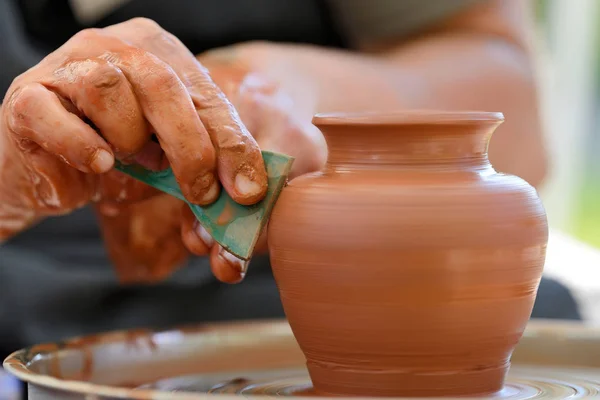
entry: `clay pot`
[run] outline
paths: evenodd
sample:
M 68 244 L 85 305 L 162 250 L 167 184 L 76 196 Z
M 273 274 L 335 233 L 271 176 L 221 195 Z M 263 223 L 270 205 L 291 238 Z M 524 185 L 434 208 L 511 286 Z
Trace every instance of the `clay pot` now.
M 380 396 L 436 396 L 492 393 L 502 388 L 512 351 L 521 337 L 530 316 L 544 264 L 548 232 L 546 214 L 534 188 L 520 178 L 497 173 L 488 162 L 487 149 L 492 132 L 503 120 L 502 113 L 479 113 L 411 112 L 392 115 L 363 114 L 357 115 L 335 114 L 317 115 L 312 122 L 323 131 L 329 147 L 328 164 L 323 172 L 296 178 L 284 189 L 272 215 L 268 236 L 272 266 L 286 314 L 296 338 L 307 359 L 307 366 L 316 391 L 322 394 Z

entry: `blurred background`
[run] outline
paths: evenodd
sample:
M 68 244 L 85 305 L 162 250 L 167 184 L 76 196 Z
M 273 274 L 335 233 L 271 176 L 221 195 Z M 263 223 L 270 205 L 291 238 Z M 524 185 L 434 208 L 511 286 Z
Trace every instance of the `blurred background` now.
M 553 228 L 593 246 L 600 248 L 600 156 L 600 112 L 600 66 L 599 62 L 600 50 L 599 42 L 600 2 L 596 0 L 531 0 L 536 2 L 537 32 L 537 44 L 540 86 L 540 98 L 546 126 L 546 132 L 552 162 L 549 178 L 542 189 L 541 194 L 548 212 L 550 223 Z
M 598 28 L 600 20 L 600 0 L 525 0 L 534 2 L 537 31 L 535 36 L 541 111 L 544 119 L 546 140 L 551 161 L 549 173 L 540 193 L 547 211 L 551 230 L 544 275 L 555 279 L 568 287 L 579 305 L 583 317 L 589 324 L 600 325 L 600 217 L 600 112 L 600 32 Z
M 539 76 L 540 98 L 551 162 L 549 175 L 540 193 L 545 204 L 552 229 L 562 240 L 560 245 L 553 246 L 552 238 L 548 250 L 553 256 L 553 262 L 545 268 L 549 275 L 557 277 L 575 291 L 575 296 L 584 309 L 585 319 L 600 325 L 600 266 L 593 260 L 600 260 L 600 61 L 600 0 L 521 0 L 535 3 L 537 24 L 536 47 Z M 18 387 L 14 381 L 4 376 L 0 369 L 0 400 L 18 399 Z M 562 256 L 564 246 L 580 249 L 578 254 L 589 257 L 590 262 L 581 262 Z

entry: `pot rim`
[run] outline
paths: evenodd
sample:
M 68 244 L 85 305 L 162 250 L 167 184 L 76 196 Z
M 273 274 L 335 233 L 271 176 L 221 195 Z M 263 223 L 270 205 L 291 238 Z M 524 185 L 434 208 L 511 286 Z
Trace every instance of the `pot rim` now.
M 456 111 L 434 110 L 405 110 L 394 112 L 379 112 L 375 111 L 359 112 L 340 112 L 318 113 L 313 116 L 312 123 L 317 126 L 346 125 L 378 126 L 412 125 L 477 124 L 485 123 L 498 124 L 502 123 L 505 119 L 502 112 L 475 111 Z

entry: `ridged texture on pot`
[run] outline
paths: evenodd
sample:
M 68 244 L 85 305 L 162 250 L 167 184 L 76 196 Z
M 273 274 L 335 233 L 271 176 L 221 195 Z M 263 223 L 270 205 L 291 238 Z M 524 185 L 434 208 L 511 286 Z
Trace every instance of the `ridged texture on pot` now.
M 500 113 L 439 113 L 428 112 L 393 115 L 332 115 L 315 117 L 315 124 L 324 132 L 330 149 L 327 170 L 293 180 L 283 191 L 270 219 L 269 244 L 273 269 L 287 317 L 305 356 L 317 392 L 339 395 L 433 396 L 487 393 L 501 389 L 512 352 L 528 322 L 543 269 L 548 233 L 546 214 L 534 188 L 519 178 L 496 173 L 487 160 L 487 145 L 494 129 L 503 120 Z

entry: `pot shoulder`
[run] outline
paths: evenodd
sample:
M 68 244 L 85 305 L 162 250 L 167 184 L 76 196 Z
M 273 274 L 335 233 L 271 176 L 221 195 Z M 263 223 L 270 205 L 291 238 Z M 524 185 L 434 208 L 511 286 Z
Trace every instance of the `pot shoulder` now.
M 455 173 L 379 171 L 363 172 L 321 173 L 302 176 L 293 181 L 283 191 L 273 211 L 269 230 L 275 235 L 295 237 L 309 232 L 317 236 L 329 235 L 352 236 L 346 233 L 359 230 L 365 234 L 378 236 L 383 231 L 389 237 L 397 238 L 411 236 L 407 243 L 418 243 L 431 242 L 420 238 L 429 238 L 434 241 L 452 243 L 461 239 L 465 242 L 516 241 L 537 244 L 547 241 L 548 230 L 545 210 L 535 189 L 520 177 L 496 173 L 491 170 Z M 298 233 L 289 232 L 291 228 Z
M 415 207 L 420 208 L 425 206 L 443 209 L 473 207 L 489 208 L 511 206 L 512 210 L 530 208 L 543 212 L 543 206 L 536 190 L 524 180 L 516 176 L 498 173 L 492 170 L 477 172 L 424 173 L 387 171 L 337 173 L 318 173 L 302 176 L 294 180 L 284 189 L 278 202 L 283 208 L 289 203 L 301 208 L 319 208 L 335 205 L 338 209 L 342 207 L 387 206 L 395 208 Z

